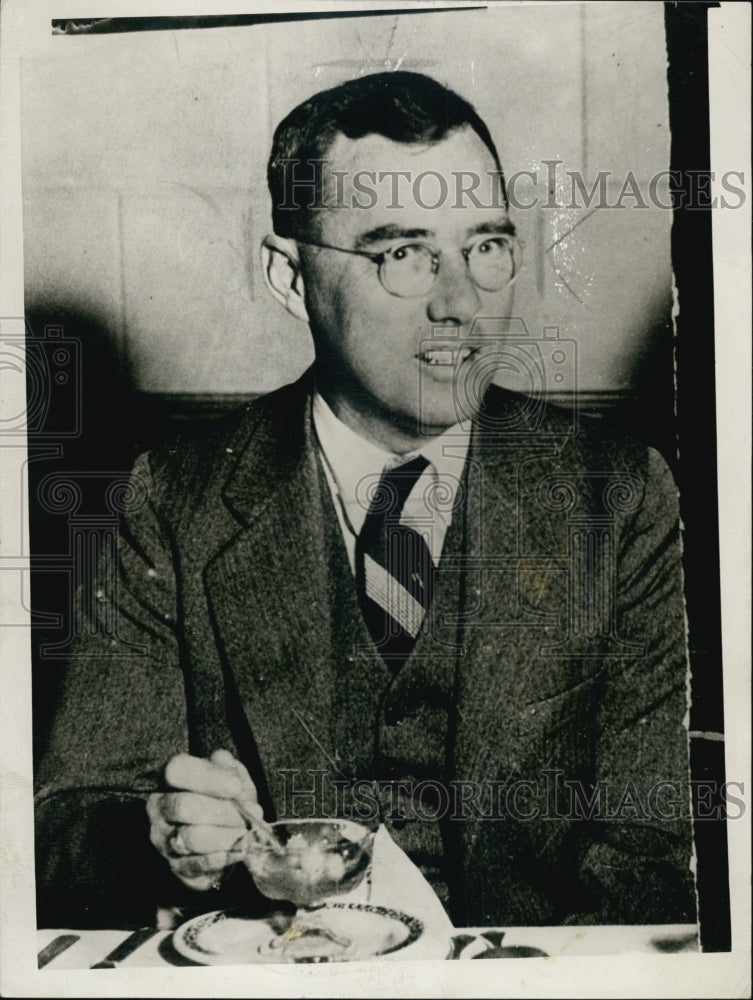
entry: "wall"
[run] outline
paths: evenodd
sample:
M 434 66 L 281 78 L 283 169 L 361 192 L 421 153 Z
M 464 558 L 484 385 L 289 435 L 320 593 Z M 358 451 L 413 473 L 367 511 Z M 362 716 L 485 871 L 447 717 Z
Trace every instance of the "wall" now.
M 263 180 L 272 129 L 283 114 L 308 94 L 359 74 L 398 67 L 432 74 L 473 101 L 498 142 L 506 172 L 537 170 L 539 202 L 548 200 L 544 160 L 562 160 L 557 177 L 567 183 L 566 170 L 581 171 L 590 186 L 600 170 L 614 171 L 607 190 L 613 203 L 631 170 L 645 195 L 649 179 L 668 165 L 669 143 L 663 10 L 660 3 L 522 5 L 488 10 L 324 19 L 243 27 L 55 37 L 23 60 L 24 227 L 27 300 L 31 307 L 94 315 L 137 388 L 152 393 L 248 393 L 265 391 L 296 376 L 312 359 L 308 333 L 269 299 L 259 271 L 258 244 L 269 227 L 270 206 Z M 652 207 L 637 210 L 629 197 L 623 209 L 528 209 L 514 214 L 525 243 L 525 268 L 517 288 L 516 309 L 534 334 L 549 325 L 577 343 L 578 366 L 555 388 L 618 397 L 635 392 L 658 356 L 666 357 L 671 299 L 670 212 Z M 568 183 L 558 185 L 558 202 L 570 202 Z

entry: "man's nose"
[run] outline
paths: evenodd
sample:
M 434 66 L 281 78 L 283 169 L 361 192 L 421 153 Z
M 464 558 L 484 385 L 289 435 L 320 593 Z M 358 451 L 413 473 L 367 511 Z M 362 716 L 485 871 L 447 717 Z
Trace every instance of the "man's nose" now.
M 438 272 L 430 293 L 427 308 L 427 315 L 432 322 L 465 325 L 473 319 L 481 305 L 477 287 L 470 276 L 467 264 L 462 254 L 442 256 Z

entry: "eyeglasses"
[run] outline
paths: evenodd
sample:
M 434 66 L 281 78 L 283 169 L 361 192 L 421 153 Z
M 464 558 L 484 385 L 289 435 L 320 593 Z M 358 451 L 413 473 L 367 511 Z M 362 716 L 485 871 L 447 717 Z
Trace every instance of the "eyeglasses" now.
M 423 296 L 430 291 L 438 273 L 442 251 L 428 243 L 420 241 L 405 242 L 378 253 L 335 246 L 310 240 L 297 240 L 304 244 L 364 257 L 378 265 L 378 276 L 385 290 L 394 296 L 409 298 Z M 521 266 L 522 248 L 520 241 L 510 234 L 480 236 L 460 251 L 465 259 L 471 278 L 476 285 L 486 291 L 500 291 L 514 281 Z

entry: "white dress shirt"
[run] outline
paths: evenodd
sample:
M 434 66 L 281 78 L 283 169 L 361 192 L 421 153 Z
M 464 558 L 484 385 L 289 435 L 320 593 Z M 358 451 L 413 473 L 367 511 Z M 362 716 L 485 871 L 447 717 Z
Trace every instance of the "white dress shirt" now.
M 470 441 L 470 420 L 453 426 L 415 452 L 399 456 L 384 450 L 359 435 L 338 418 L 320 394 L 316 393 L 313 400 L 312 414 L 323 466 L 338 517 L 352 572 L 355 574 L 355 543 L 368 511 L 371 494 L 385 471 L 408 462 L 420 454 L 429 462 L 406 501 L 400 520 L 424 536 L 435 565 L 438 565 L 447 530 L 450 524 Z

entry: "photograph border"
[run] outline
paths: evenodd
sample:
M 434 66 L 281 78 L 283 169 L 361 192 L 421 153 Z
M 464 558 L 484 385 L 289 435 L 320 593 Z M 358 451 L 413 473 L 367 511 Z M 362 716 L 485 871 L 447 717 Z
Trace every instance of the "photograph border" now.
M 683 512 L 684 525 L 718 515 L 724 673 L 725 766 L 727 779 L 742 782 L 746 798 L 750 785 L 749 539 L 750 405 L 750 132 L 749 128 L 750 10 L 747 5 L 726 3 L 709 10 L 711 169 L 720 177 L 725 169 L 742 170 L 748 201 L 743 211 L 695 215 L 690 226 L 712 226 L 714 307 L 709 316 L 709 340 L 696 346 L 693 359 L 678 362 L 678 381 L 703 377 L 708 381 L 716 365 L 716 448 L 709 451 L 709 428 L 701 423 L 706 410 L 698 408 L 685 423 L 685 441 L 704 448 L 703 461 L 718 468 L 718 493 L 711 478 L 693 510 Z M 731 950 L 694 956 L 613 956 L 552 962 L 548 969 L 530 958 L 503 967 L 506 979 L 501 983 L 491 968 L 443 963 L 378 964 L 348 968 L 266 969 L 258 975 L 259 995 L 321 995 L 328 990 L 356 995 L 544 996 L 587 995 L 648 995 L 679 996 L 742 996 L 749 965 L 750 893 L 750 810 L 740 822 L 727 823 L 732 877 L 730 881 Z M 3 867 L 0 900 L 0 950 L 4 996 L 186 995 L 200 988 L 213 996 L 247 996 L 248 987 L 238 970 L 121 969 L 105 984 L 87 973 L 37 972 L 35 965 L 30 748 L 32 744 L 30 662 L 26 628 L 2 628 L 4 706 L 1 730 L 3 803 L 0 812 L 0 839 L 10 859 Z M 49 9 L 40 17 L 8 1 L 2 7 L 2 119 L 3 131 L 0 319 L 4 335 L 24 337 L 19 60 L 27 46 L 35 44 Z M 23 510 L 26 461 L 22 441 L 0 444 L 3 469 L 0 503 L 4 524 L 28 525 L 28 512 Z M 19 615 L 18 573 L 0 573 L 2 621 Z M 678 273 L 678 331 L 683 331 L 683 297 L 691 294 L 695 281 Z M 75 15 L 88 17 L 91 10 L 122 11 L 125 4 L 77 4 Z M 23 412 L 26 401 L 3 396 L 4 415 Z M 252 10 L 301 10 L 301 4 L 254 4 Z M 340 3 L 311 4 L 319 12 L 340 10 Z M 714 562 L 712 542 L 700 559 L 707 567 Z M 183 15 L 207 5 L 175 4 Z M 713 599 L 703 628 L 713 630 Z M 718 926 L 718 942 L 725 945 L 725 927 Z M 374 8 L 374 3 L 357 5 L 362 14 Z M 410 0 L 401 0 L 394 11 L 411 6 Z M 129 15 L 137 16 L 139 4 L 128 6 Z M 28 538 L 22 538 L 20 551 L 28 552 Z M 250 4 L 227 4 L 239 11 Z M 681 413 L 680 448 L 683 444 L 683 418 Z M 700 297 L 694 308 L 707 309 Z M 686 238 L 674 229 L 673 239 Z

